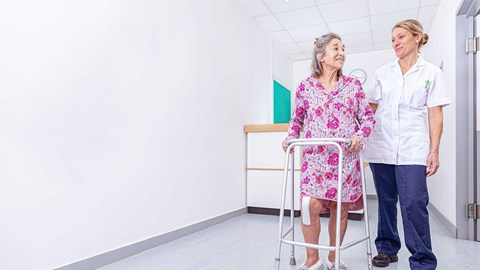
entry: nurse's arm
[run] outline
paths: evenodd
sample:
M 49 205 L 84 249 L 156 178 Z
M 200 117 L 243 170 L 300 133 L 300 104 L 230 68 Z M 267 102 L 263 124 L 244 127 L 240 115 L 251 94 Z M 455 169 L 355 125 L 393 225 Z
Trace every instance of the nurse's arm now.
M 378 105 L 379 104 L 373 103 L 369 103 L 370 106 L 373 112 L 375 113 L 377 109 Z
M 439 160 L 438 156 L 439 152 L 439 147 L 443 126 L 443 119 L 442 106 L 436 106 L 428 109 L 428 116 L 430 139 L 430 152 L 427 159 L 427 176 L 431 176 L 431 175 L 435 174 L 439 166 Z

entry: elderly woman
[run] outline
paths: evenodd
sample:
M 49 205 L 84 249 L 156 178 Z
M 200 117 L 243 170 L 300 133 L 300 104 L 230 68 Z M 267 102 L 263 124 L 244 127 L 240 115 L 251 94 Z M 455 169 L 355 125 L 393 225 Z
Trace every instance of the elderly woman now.
M 422 25 L 416 20 L 406 20 L 397 23 L 392 30 L 392 43 L 397 59 L 377 69 L 367 95 L 371 106 L 376 113 L 375 117 L 379 124 L 374 130 L 365 152 L 365 160 L 370 162 L 378 198 L 378 232 L 375 242 L 378 253 L 373 259 L 373 266 L 384 267 L 398 260 L 397 254 L 401 246 L 397 225 L 397 203 L 400 199 L 400 204 L 406 245 L 411 254 L 409 261 L 411 269 L 431 270 L 436 268 L 437 260 L 432 251 L 427 206 L 429 202 L 426 177 L 435 174 L 439 166 L 439 147 L 443 124 L 442 107 L 450 103 L 445 86 L 445 79 L 441 70 L 432 64 L 425 61 L 419 53 L 420 48 L 428 42 L 428 35 L 424 33 Z
M 331 246 L 335 246 L 337 203 L 337 196 L 342 196 L 341 215 L 341 241 L 343 241 L 347 226 L 348 208 L 359 208 L 363 207 L 361 196 L 362 192 L 359 156 L 358 152 L 362 150 L 375 124 L 374 115 L 367 101 L 359 81 L 353 78 L 342 75 L 342 69 L 345 59 L 344 46 L 339 35 L 332 33 L 328 33 L 316 39 L 313 53 L 312 66 L 312 74 L 301 82 L 296 91 L 296 98 L 294 111 L 290 121 L 288 135 L 282 145 L 285 151 L 288 140 L 300 137 L 300 132 L 303 128 L 305 138 L 351 138 L 351 144 L 348 148 L 341 142 L 344 153 L 342 172 L 338 172 L 338 160 L 339 154 L 337 148 L 324 146 L 314 147 L 304 147 L 302 154 L 303 161 L 302 168 L 301 192 L 302 204 L 309 200 L 309 210 L 310 224 L 304 224 L 302 218 L 302 229 L 304 237 L 306 243 L 318 244 L 320 232 L 319 213 L 330 211 L 330 219 L 328 227 Z M 307 261 L 299 268 L 314 270 L 325 268 L 317 249 L 307 248 Z M 326 262 L 328 268 L 348 269 L 346 265 L 342 260 L 339 267 L 334 267 L 335 253 L 331 251 Z M 341 194 L 337 194 L 338 173 L 342 173 L 343 185 Z

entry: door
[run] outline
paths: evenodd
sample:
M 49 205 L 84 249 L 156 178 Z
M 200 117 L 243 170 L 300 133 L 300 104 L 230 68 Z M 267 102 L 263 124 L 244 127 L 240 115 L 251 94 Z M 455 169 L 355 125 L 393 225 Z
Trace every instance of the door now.
M 463 0 L 457 14 L 457 41 L 462 42 L 466 45 L 462 51 L 457 53 L 457 82 L 456 86 L 457 126 L 457 130 L 461 130 L 466 132 L 457 132 L 458 137 L 456 145 L 457 151 L 457 234 L 458 238 L 480 241 L 480 221 L 478 218 L 480 214 L 479 200 L 480 188 L 480 96 L 480 16 L 478 16 L 480 9 L 480 0 Z

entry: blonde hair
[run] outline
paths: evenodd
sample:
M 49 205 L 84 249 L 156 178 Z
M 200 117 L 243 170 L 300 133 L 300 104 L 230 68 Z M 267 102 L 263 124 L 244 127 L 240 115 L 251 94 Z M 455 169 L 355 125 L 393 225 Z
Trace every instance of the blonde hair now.
M 429 36 L 424 32 L 422 24 L 417 20 L 413 19 L 407 19 L 409 20 L 404 20 L 396 23 L 394 27 L 392 29 L 392 33 L 394 29 L 399 27 L 404 29 L 408 31 L 414 35 L 415 37 L 420 35 L 421 36 L 421 40 L 418 44 L 418 51 L 424 45 L 428 42 Z
M 335 33 L 327 33 L 318 38 L 315 39 L 311 67 L 312 76 L 319 78 L 323 73 L 323 69 L 316 56 L 320 54 L 322 58 L 325 55 L 326 47 L 330 42 L 331 40 L 336 39 L 340 40 L 341 42 L 341 39 L 339 35 Z M 342 71 L 341 69 L 337 72 L 337 76 L 338 76 L 342 75 Z

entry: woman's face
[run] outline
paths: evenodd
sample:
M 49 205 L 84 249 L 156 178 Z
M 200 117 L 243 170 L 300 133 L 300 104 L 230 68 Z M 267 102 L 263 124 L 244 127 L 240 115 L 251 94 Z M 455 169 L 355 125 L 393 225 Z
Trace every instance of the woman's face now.
M 396 27 L 392 32 L 392 47 L 394 50 L 396 55 L 400 60 L 414 53 L 418 53 L 418 43 L 420 40 L 420 36 L 415 36 L 407 30 L 401 27 Z
M 317 53 L 317 61 L 319 61 L 323 69 L 327 67 L 338 70 L 342 68 L 344 64 L 345 58 L 345 50 L 344 52 L 345 47 L 343 43 L 338 39 L 332 39 L 328 44 L 326 47 L 325 53 L 322 58 L 319 53 L 318 55 Z

